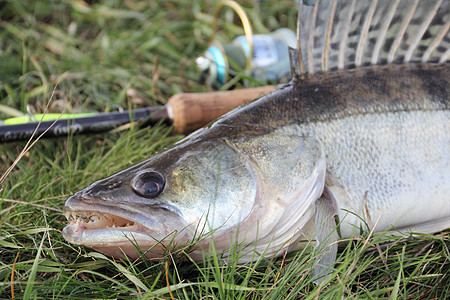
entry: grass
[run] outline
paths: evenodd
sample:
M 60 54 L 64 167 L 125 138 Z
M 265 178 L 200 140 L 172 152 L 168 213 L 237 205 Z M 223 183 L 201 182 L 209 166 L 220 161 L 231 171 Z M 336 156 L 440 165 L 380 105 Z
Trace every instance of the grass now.
M 113 298 L 248 299 L 299 299 L 364 298 L 443 299 L 450 294 L 450 245 L 448 232 L 432 235 L 389 237 L 383 234 L 364 236 L 342 244 L 333 275 L 322 285 L 315 286 L 310 279 L 311 251 L 305 250 L 277 259 L 261 259 L 251 264 L 239 266 L 234 262 L 221 267 L 214 258 L 205 258 L 203 262 L 183 261 L 186 255 L 181 253 L 160 262 L 114 260 L 87 248 L 68 244 L 60 235 L 66 221 L 60 210 L 69 195 L 95 181 L 136 163 L 180 139 L 180 135 L 173 134 L 169 126 L 161 124 L 154 127 L 96 135 L 70 137 L 40 141 L 28 151 L 1 187 L 0 216 L 0 298 L 48 299 L 53 298 Z M 209 87 L 202 84 L 193 59 L 206 49 L 211 30 L 211 17 L 217 2 L 176 0 L 172 1 L 11 1 L 0 3 L 0 104 L 15 110 L 0 110 L 0 119 L 25 111 L 42 112 L 56 84 L 55 96 L 50 106 L 50 112 L 112 111 L 117 104 L 125 108 L 163 104 L 172 95 L 179 92 L 209 91 Z M 295 29 L 296 16 L 293 1 L 264 1 L 257 8 L 251 0 L 244 4 L 257 33 L 269 32 L 282 26 Z M 0 146 L 0 175 L 10 166 L 24 146 L 24 141 Z M 218 37 L 224 41 L 242 33 L 238 22 L 222 22 Z M 126 98 L 126 92 L 130 87 L 138 91 L 146 98 L 141 102 Z M 222 13 L 222 19 L 230 18 Z

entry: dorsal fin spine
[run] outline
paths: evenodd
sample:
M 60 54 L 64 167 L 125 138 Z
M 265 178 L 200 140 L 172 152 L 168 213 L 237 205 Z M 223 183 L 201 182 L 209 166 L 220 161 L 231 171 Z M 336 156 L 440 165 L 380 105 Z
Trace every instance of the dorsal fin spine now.
M 418 33 L 413 41 L 410 46 L 405 55 L 404 60 L 405 63 L 409 62 L 414 51 L 425 32 L 428 28 L 429 25 L 435 16 L 437 12 L 443 1 L 444 0 L 439 0 L 436 4 L 431 12 L 427 17 L 422 24 Z
M 352 0 L 352 1 L 347 18 L 345 22 L 345 25 L 343 30 L 342 31 L 342 35 L 340 41 L 339 47 L 338 62 L 338 69 L 344 69 L 345 53 L 346 44 L 349 30 L 354 10 L 355 6 L 355 1 L 357 0 Z
M 304 0 L 299 2 L 299 16 L 297 24 L 298 52 L 295 68 L 297 77 L 301 79 L 318 71 L 325 72 L 336 69 L 354 68 L 369 64 L 424 62 L 437 62 L 442 63 L 448 60 L 450 56 L 449 43 L 450 21 L 448 13 L 450 6 L 450 0 L 375 0 L 371 1 L 351 0 L 320 0 L 310 1 Z
M 295 73 L 294 71 L 292 75 L 294 76 L 294 72 L 298 77 L 302 77 L 305 73 L 303 63 L 302 45 L 301 42 L 301 29 L 302 31 L 301 24 L 301 19 L 303 7 L 303 2 L 301 1 L 300 0 L 298 8 L 297 27 L 297 31 L 296 35 L 297 41 L 297 63 L 293 66 L 297 68 Z M 292 61 L 291 63 L 291 68 L 293 67 Z
M 434 41 L 433 41 L 427 49 L 422 58 L 422 62 L 426 62 L 429 58 L 431 55 L 431 54 L 446 35 L 450 28 L 450 19 L 441 30 Z
M 378 2 L 378 0 L 372 0 L 371 5 L 363 26 L 362 35 L 361 33 L 360 39 L 358 43 L 355 60 L 355 64 L 357 67 L 361 66 L 362 56 L 363 58 L 364 47 L 367 37 L 370 26 L 376 6 Z
M 441 57 L 439 61 L 439 63 L 443 63 L 449 59 L 450 59 L 450 48 L 446 50 L 446 51 Z
M 381 50 L 381 48 L 385 40 L 384 40 L 389 27 L 391 23 L 396 11 L 400 0 L 396 0 L 392 2 L 392 7 L 390 7 L 388 16 L 382 27 L 381 32 L 379 36 L 375 45 L 371 60 L 371 64 L 377 64 L 379 58 L 379 54 Z
M 330 10 L 327 22 L 327 24 L 325 36 L 325 40 L 323 52 L 322 63 L 322 70 L 326 72 L 327 70 L 328 72 L 328 61 L 330 42 L 331 32 L 333 24 L 334 17 L 337 4 L 337 0 L 333 0 Z
M 395 39 L 388 56 L 388 63 L 392 63 L 394 61 L 395 55 L 404 35 L 407 29 L 413 15 L 418 5 L 419 1 L 420 0 L 416 0 L 414 4 L 411 8 L 407 16 L 404 20 L 402 24 L 401 29 L 398 33 L 396 39 Z
M 307 46 L 307 55 L 308 73 L 313 74 L 314 72 L 313 54 L 314 42 L 314 32 L 317 14 L 319 1 L 316 1 L 314 5 L 313 12 L 311 20 L 311 24 L 310 29 Z

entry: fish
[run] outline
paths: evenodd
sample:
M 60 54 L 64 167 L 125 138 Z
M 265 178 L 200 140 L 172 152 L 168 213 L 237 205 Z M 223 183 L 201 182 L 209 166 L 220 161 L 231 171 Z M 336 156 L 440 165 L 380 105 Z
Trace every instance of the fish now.
M 316 263 L 325 266 L 331 264 L 336 257 L 337 241 L 341 238 L 351 238 L 362 230 L 375 231 L 435 233 L 450 227 L 450 112 L 449 107 L 450 1 L 381 0 L 375 1 L 333 0 L 299 2 L 298 48 L 290 50 L 293 79 L 273 92 L 230 112 L 208 125 L 194 132 L 164 151 L 103 180 L 99 180 L 68 198 L 63 208 L 69 224 L 63 229 L 63 237 L 70 243 L 87 246 L 113 257 L 162 259 L 171 251 L 182 248 L 194 261 L 217 252 L 224 261 L 237 249 L 239 262 L 244 263 L 264 257 L 273 257 L 311 245 L 325 253 Z

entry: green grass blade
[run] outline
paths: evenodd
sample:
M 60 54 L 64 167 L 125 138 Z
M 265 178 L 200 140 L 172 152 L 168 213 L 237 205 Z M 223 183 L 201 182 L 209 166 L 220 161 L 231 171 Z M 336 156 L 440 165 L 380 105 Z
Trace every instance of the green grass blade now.
M 41 254 L 43 247 L 44 241 L 46 237 L 47 233 L 44 233 L 40 244 L 37 253 L 35 257 L 34 262 L 30 271 L 30 274 L 27 283 L 23 299 L 30 299 L 31 295 L 33 291 L 33 288 L 35 284 L 36 274 L 38 270 L 39 261 L 41 256 Z

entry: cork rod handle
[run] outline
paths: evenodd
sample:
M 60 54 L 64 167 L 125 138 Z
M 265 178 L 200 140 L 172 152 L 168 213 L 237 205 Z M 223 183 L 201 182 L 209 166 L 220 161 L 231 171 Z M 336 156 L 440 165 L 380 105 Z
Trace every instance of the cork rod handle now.
M 168 102 L 171 107 L 173 114 L 173 122 L 175 131 L 183 133 L 195 130 L 207 124 L 213 120 L 226 113 L 232 109 L 275 90 L 277 86 L 265 86 L 261 87 L 241 89 L 237 90 L 203 93 L 185 93 L 177 94 L 171 97 Z

